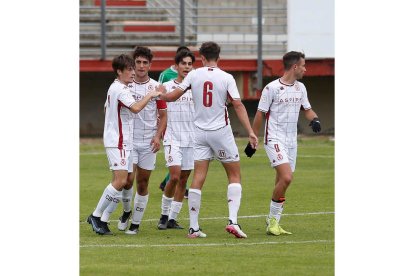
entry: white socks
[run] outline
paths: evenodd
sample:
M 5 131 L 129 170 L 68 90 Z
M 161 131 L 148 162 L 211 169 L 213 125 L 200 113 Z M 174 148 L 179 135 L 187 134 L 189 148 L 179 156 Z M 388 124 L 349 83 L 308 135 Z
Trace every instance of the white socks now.
M 240 183 L 230 183 L 228 186 L 227 196 L 228 202 L 229 216 L 229 220 L 231 220 L 233 224 L 237 224 L 237 220 L 238 212 L 240 205 L 242 188 Z
M 198 229 L 199 231 L 198 217 L 200 209 L 201 201 L 201 190 L 195 189 L 190 188 L 188 194 L 188 204 L 189 210 L 190 224 L 190 228 L 192 228 L 197 231 Z
M 133 192 L 133 188 L 132 186 L 129 190 L 123 189 L 122 192 L 122 200 L 123 208 L 125 212 L 130 212 L 131 210 L 131 203 Z
M 278 222 L 279 222 L 282 214 L 283 210 L 284 201 L 280 202 L 276 202 L 272 200 L 271 199 L 270 208 L 269 218 L 271 217 L 275 217 L 277 221 Z
M 170 213 L 169 211 L 169 216 L 168 220 L 175 219 L 173 220 L 177 220 L 178 215 L 180 212 L 183 204 L 182 202 L 172 201 L 171 206 Z
M 134 203 L 134 208 L 131 222 L 134 224 L 140 224 L 141 221 L 143 216 L 148 202 L 149 194 L 142 196 L 137 193 L 135 194 Z
M 93 216 L 100 217 L 102 217 L 103 212 L 108 208 L 108 215 L 106 215 L 106 220 L 102 220 L 102 218 L 100 219 L 103 221 L 108 221 L 109 217 L 109 216 L 116 208 L 118 202 L 120 201 L 121 197 L 121 191 L 117 191 L 112 185 L 111 183 L 105 188 L 96 208 L 93 213 Z
M 169 215 L 170 208 L 173 200 L 173 197 L 169 198 L 170 197 L 166 197 L 163 193 L 162 197 L 161 210 L 161 214 L 164 215 Z

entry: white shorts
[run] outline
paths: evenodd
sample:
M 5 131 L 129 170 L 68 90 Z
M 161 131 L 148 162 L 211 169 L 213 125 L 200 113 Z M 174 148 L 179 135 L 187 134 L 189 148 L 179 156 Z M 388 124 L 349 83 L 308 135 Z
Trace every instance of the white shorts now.
M 181 170 L 193 170 L 194 168 L 194 148 L 190 147 L 182 147 L 171 145 L 165 145 L 164 148 L 164 152 L 165 156 L 166 164 L 167 167 L 174 166 L 181 166 Z
M 196 127 L 195 128 L 194 160 L 211 160 L 215 158 L 221 162 L 225 163 L 230 162 L 235 162 L 240 161 L 240 158 L 238 150 L 232 131 L 231 127 L 228 125 L 224 127 L 217 130 L 211 131 L 202 130 Z
M 149 145 L 145 144 L 144 145 L 140 144 L 135 144 L 133 145 L 132 156 L 132 160 L 133 164 L 137 164 L 137 166 L 143 169 L 147 170 L 151 170 L 151 171 L 155 169 L 156 157 L 156 153 L 153 153 L 151 149 L 152 146 L 148 144 Z
M 296 161 L 297 153 L 297 147 L 292 148 L 288 148 L 283 145 L 283 144 L 275 142 L 268 142 L 268 143 L 264 145 L 264 147 L 272 167 L 275 167 L 281 164 L 285 163 L 289 163 L 292 171 L 293 173 L 295 170 Z
M 133 167 L 131 154 L 131 150 L 120 149 L 116 148 L 106 148 L 106 151 L 110 169 L 113 170 L 126 170 L 130 173 L 133 172 Z

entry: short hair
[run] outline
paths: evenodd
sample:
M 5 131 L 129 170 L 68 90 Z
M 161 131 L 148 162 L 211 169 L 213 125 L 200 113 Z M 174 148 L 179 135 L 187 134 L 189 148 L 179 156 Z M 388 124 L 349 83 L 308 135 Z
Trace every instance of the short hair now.
M 179 64 L 184 58 L 189 57 L 190 57 L 193 63 L 195 62 L 195 55 L 190 51 L 184 49 L 184 50 L 179 51 L 175 56 L 175 64 Z
M 148 47 L 138 46 L 136 46 L 133 52 L 133 59 L 135 60 L 136 58 L 141 56 L 147 58 L 149 62 L 151 62 L 153 58 L 153 55 L 151 51 Z
M 305 58 L 305 54 L 301 52 L 294 51 L 290 51 L 283 56 L 283 61 L 284 69 L 287 70 L 288 70 L 302 58 L 304 59 Z
M 213 60 L 217 61 L 218 57 L 219 59 L 220 50 L 220 46 L 216 43 L 211 41 L 209 42 L 203 42 L 199 50 L 200 55 L 204 56 L 205 57 L 207 61 Z
M 176 53 L 180 52 L 181 50 L 185 50 L 189 51 L 191 50 L 187 47 L 185 46 L 181 46 L 177 48 Z
M 135 67 L 135 63 L 133 58 L 129 55 L 123 54 L 120 55 L 115 57 L 112 61 L 112 68 L 116 76 L 118 77 L 117 69 L 122 71 L 127 68 L 131 67 L 133 68 Z

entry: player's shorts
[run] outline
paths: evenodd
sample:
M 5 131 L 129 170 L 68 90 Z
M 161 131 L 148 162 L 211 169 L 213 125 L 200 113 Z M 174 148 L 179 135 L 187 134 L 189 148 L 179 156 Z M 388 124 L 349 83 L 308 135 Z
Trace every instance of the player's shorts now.
M 211 160 L 215 158 L 223 163 L 234 162 L 240 161 L 240 158 L 238 150 L 232 131 L 231 127 L 228 125 L 224 127 L 217 130 L 209 131 L 200 129 L 196 127 L 195 128 L 194 159 L 195 161 L 202 160 Z
M 284 163 L 289 163 L 292 171 L 293 173 L 295 170 L 296 161 L 297 153 L 297 147 L 292 148 L 288 148 L 283 145 L 283 144 L 275 142 L 268 142 L 268 143 L 264 145 L 264 147 L 272 167 L 275 167 Z
M 165 145 L 164 148 L 164 152 L 165 156 L 166 164 L 167 167 L 174 166 L 181 166 L 181 170 L 193 170 L 194 168 L 194 148 L 192 147 L 182 147 L 171 145 Z
M 149 144 L 135 144 L 133 145 L 132 156 L 132 160 L 133 164 L 137 164 L 137 166 L 143 169 L 147 170 L 151 170 L 151 171 L 155 169 L 156 157 L 156 153 L 153 153 L 151 149 L 152 146 Z
M 126 170 L 130 173 L 133 172 L 133 165 L 132 161 L 131 150 L 120 149 L 116 148 L 106 148 L 106 152 L 109 164 L 110 169 L 113 170 Z

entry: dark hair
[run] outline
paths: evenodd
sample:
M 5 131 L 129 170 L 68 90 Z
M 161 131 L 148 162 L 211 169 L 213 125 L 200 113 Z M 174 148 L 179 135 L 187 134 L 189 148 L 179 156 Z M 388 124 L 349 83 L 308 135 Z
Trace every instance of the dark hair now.
M 220 51 L 220 47 L 217 43 L 213 42 L 209 41 L 211 42 L 203 42 L 199 50 L 200 55 L 204 56 L 205 57 L 207 61 L 213 60 L 217 61 L 217 60 L 219 57 Z
M 122 71 L 127 68 L 131 67 L 133 68 L 135 67 L 135 63 L 133 58 L 129 55 L 123 54 L 120 55 L 115 57 L 112 61 L 112 67 L 115 74 L 118 77 L 117 69 Z
M 138 46 L 136 46 L 133 52 L 133 59 L 135 60 L 136 58 L 141 56 L 147 58 L 149 62 L 151 62 L 153 57 L 153 55 L 151 51 L 148 47 Z
M 189 51 L 191 50 L 187 47 L 185 46 L 181 46 L 177 48 L 176 53 L 180 52 L 181 50 L 185 50 Z
M 283 56 L 283 61 L 284 69 L 287 70 L 288 70 L 302 58 L 304 59 L 305 58 L 305 54 L 301 52 L 291 51 L 290 51 Z
M 184 50 L 178 51 L 175 57 L 175 64 L 177 64 L 178 65 L 184 58 L 189 57 L 190 57 L 193 63 L 195 62 L 195 55 L 190 51 Z

